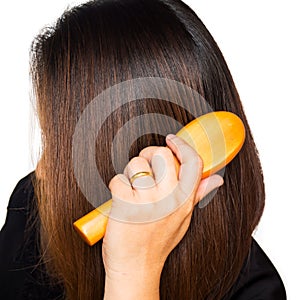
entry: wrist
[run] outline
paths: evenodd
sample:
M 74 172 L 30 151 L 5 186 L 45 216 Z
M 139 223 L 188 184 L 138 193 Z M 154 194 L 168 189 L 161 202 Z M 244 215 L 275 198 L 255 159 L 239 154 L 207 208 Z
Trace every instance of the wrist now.
M 117 299 L 128 300 L 141 300 L 139 299 L 148 300 L 159 300 L 159 293 L 160 277 L 162 269 L 160 268 L 140 268 L 137 272 L 132 270 L 119 272 L 113 271 L 106 272 L 104 300 L 113 300 Z

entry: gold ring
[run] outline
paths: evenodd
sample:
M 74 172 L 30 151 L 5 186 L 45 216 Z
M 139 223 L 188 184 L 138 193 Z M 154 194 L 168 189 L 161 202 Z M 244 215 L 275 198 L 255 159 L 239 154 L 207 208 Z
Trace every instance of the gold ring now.
M 131 184 L 133 184 L 133 181 L 138 178 L 141 177 L 146 176 L 150 176 L 154 177 L 153 176 L 152 172 L 145 171 L 141 171 L 136 173 L 132 176 L 131 176 L 130 180 L 129 178 Z

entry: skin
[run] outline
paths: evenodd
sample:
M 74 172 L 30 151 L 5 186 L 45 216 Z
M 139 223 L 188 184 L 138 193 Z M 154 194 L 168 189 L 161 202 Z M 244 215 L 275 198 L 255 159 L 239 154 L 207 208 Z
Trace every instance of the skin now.
M 162 218 L 150 222 L 138 223 L 130 222 L 109 218 L 105 236 L 103 240 L 103 258 L 106 274 L 104 300 L 124 299 L 146 299 L 159 299 L 159 289 L 160 277 L 166 258 L 184 236 L 190 224 L 192 213 L 195 205 L 210 192 L 223 184 L 223 178 L 218 175 L 213 175 L 205 179 L 201 180 L 203 165 L 200 156 L 182 139 L 174 135 L 168 135 L 166 139 L 167 147 L 147 147 L 140 152 L 138 157 L 133 158 L 126 166 L 123 174 L 119 174 L 112 178 L 109 185 L 113 198 L 112 214 L 119 209 L 119 203 L 117 199 L 121 199 L 132 204 L 147 203 L 155 207 L 157 201 L 167 196 L 171 208 L 170 213 Z M 139 208 L 129 212 L 125 212 L 131 220 L 142 215 L 146 218 L 152 217 L 153 212 L 148 205 L 147 209 Z M 137 178 L 131 185 L 129 179 L 138 171 L 150 171 L 154 175 Z

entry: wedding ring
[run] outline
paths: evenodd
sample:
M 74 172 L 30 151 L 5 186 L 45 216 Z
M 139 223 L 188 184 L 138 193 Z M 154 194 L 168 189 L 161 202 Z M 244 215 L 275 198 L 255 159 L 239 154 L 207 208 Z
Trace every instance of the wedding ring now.
M 136 173 L 129 179 L 131 184 L 133 184 L 134 180 L 140 177 L 146 176 L 150 176 L 153 177 L 153 176 L 152 172 L 144 171 L 140 171 L 142 172 L 138 172 Z

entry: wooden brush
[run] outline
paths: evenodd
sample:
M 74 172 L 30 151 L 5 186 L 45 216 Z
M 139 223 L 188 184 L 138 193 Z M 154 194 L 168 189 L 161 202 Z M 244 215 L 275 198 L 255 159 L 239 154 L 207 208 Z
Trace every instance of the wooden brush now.
M 185 140 L 190 146 L 194 148 L 201 157 L 203 161 L 203 169 L 202 178 L 205 178 L 215 173 L 221 169 L 235 157 L 241 149 L 245 139 L 245 128 L 240 118 L 232 113 L 224 111 L 218 111 L 205 114 L 197 118 L 182 128 L 176 135 Z M 85 242 L 91 246 L 100 240 L 104 236 L 112 203 L 111 199 L 106 202 L 89 213 L 79 219 L 73 223 L 74 229 L 78 232 Z

